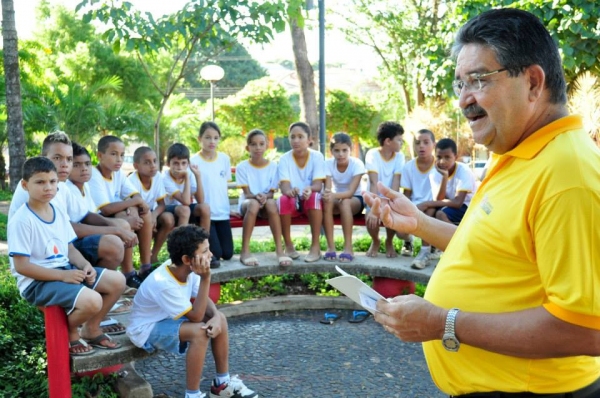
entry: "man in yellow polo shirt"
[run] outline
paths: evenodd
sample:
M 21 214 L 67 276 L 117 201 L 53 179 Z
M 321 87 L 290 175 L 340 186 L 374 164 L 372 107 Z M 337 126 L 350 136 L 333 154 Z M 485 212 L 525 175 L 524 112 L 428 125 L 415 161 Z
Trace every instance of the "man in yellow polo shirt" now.
M 380 186 L 379 191 L 391 200 L 385 203 L 365 192 L 366 201 L 381 218 L 386 227 L 420 236 L 445 252 L 432 276 L 424 300 L 414 295 L 396 297 L 391 302 L 379 301 L 375 318 L 388 331 L 405 341 L 422 342 L 432 378 L 440 389 L 451 396 L 486 397 L 600 397 L 600 162 L 600 152 L 585 132 L 580 117 L 567 115 L 565 82 L 558 49 L 541 22 L 533 14 L 513 9 L 499 9 L 483 13 L 468 22 L 458 33 L 453 51 L 457 61 L 453 87 L 465 116 L 469 121 L 476 142 L 484 145 L 495 154 L 491 167 L 458 228 L 425 216 L 400 194 Z

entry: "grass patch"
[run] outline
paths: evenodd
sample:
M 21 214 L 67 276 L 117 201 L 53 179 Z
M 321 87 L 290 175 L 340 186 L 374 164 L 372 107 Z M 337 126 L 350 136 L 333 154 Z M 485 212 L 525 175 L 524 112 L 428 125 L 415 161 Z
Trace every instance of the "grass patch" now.
M 10 190 L 1 190 L 0 188 L 0 201 L 8 201 L 12 200 L 13 194 Z
M 0 213 L 0 240 L 5 241 L 7 240 L 7 230 L 8 216 L 4 214 Z

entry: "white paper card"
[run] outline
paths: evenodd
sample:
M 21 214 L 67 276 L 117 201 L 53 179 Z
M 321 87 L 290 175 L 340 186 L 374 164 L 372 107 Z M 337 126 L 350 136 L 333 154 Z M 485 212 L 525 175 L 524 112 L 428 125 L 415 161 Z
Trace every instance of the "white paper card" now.
M 373 314 L 375 314 L 377 300 L 386 299 L 355 276 L 347 273 L 336 265 L 336 269 L 342 276 L 329 279 L 325 281 L 358 304 Z

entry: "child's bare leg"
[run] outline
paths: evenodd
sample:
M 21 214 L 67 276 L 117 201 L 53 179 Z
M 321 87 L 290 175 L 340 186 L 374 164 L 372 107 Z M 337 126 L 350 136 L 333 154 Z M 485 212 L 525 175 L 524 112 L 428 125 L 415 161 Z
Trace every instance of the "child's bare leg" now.
M 344 239 L 344 252 L 349 254 L 354 255 L 353 248 L 352 234 L 352 230 L 354 218 L 354 214 L 356 214 L 360 211 L 361 207 L 361 203 L 359 199 L 352 197 L 353 198 L 343 199 L 340 203 L 339 207 L 340 209 L 340 213 L 342 228 Z
M 177 219 L 177 226 L 181 226 L 188 225 L 191 214 L 191 210 L 189 206 L 179 205 L 177 207 L 176 205 L 174 212 L 175 216 Z
M 249 247 L 249 243 L 255 226 L 257 217 L 260 210 L 260 205 L 258 201 L 254 199 L 247 199 L 242 205 L 242 213 L 244 213 L 242 235 L 242 246 L 240 254 L 240 260 L 244 265 L 253 266 L 259 265 L 257 261 L 245 261 L 252 257 Z
M 117 269 L 124 257 L 124 248 L 123 243 L 119 237 L 115 235 L 107 235 L 109 234 L 101 236 L 98 246 L 98 257 L 99 259 L 96 265 L 105 268 L 113 270 Z
M 285 256 L 282 244 L 282 230 L 281 221 L 279 216 L 277 207 L 276 202 L 272 199 L 268 199 L 265 205 L 266 210 L 270 228 L 273 236 L 276 249 L 276 254 L 278 258 Z M 292 265 L 286 263 L 285 265 Z
M 102 296 L 97 292 L 88 288 L 83 288 L 76 301 L 74 310 L 67 316 L 69 335 L 69 341 L 75 341 L 81 338 L 78 329 L 79 326 L 85 323 L 101 310 L 102 306 Z
M 126 274 L 130 273 L 135 270 L 134 269 L 133 264 L 133 248 L 125 248 L 124 253 L 123 262 L 121 266 L 121 273 Z
M 101 306 L 98 311 L 89 318 L 83 325 L 80 336 L 86 339 L 91 339 L 97 337 L 102 334 L 100 323 L 120 297 L 125 289 L 125 279 L 123 275 L 117 272 L 105 270 L 96 287 L 95 293 L 100 295 L 101 302 Z M 109 347 L 115 346 L 113 342 L 106 341 L 101 343 Z
M 139 243 L 139 249 L 141 265 L 146 265 L 151 263 L 152 245 L 152 238 L 153 230 L 152 217 L 150 212 L 149 212 L 141 216 L 144 222 L 142 227 L 137 231 Z
M 333 218 L 334 214 L 334 207 L 338 207 L 341 201 L 335 200 L 331 200 L 327 202 L 323 201 L 323 222 L 322 222 L 326 238 L 327 244 L 327 252 L 335 252 L 334 231 L 334 222 Z
M 208 204 L 204 203 L 200 204 L 197 204 L 194 209 L 193 216 L 200 218 L 199 224 L 206 232 L 210 231 L 211 220 L 210 219 L 210 208 Z
M 448 217 L 445 212 L 441 211 L 436 212 L 435 214 L 435 218 L 436 218 L 447 223 L 453 223 Z
M 166 240 L 169 233 L 174 227 L 175 223 L 174 215 L 172 213 L 164 212 L 157 218 L 157 231 L 154 238 L 154 244 L 153 244 L 150 262 L 153 264 L 158 262 L 158 255 L 163 245 Z
M 229 373 L 229 364 L 228 360 L 229 356 L 229 347 L 228 324 L 226 319 L 224 315 L 218 314 L 222 317 L 221 326 L 222 330 L 218 336 L 211 339 L 211 347 L 213 355 L 215 362 L 216 372 L 219 374 Z
M 397 257 L 397 253 L 394 247 L 393 243 L 393 239 L 396 233 L 393 229 L 390 229 L 386 228 L 386 240 L 385 244 L 386 248 L 386 257 L 390 258 L 394 258 Z
M 365 254 L 369 257 L 377 257 L 380 247 L 380 240 L 379 236 L 380 228 L 379 223 L 373 227 L 367 223 L 367 230 L 372 240 L 372 242 L 369 248 Z M 369 214 L 368 212 L 366 216 L 368 218 Z
M 293 254 L 296 250 L 291 238 L 291 221 L 292 219 L 291 214 L 281 214 L 280 216 L 282 232 L 283 237 L 286 249 L 286 253 Z
M 320 231 L 323 221 L 323 211 L 320 209 L 308 209 L 308 215 L 311 232 L 311 246 L 308 254 L 306 260 L 313 261 L 321 256 L 320 243 Z
M 209 339 L 206 333 L 206 330 L 201 328 L 204 324 L 203 323 L 183 322 L 180 327 L 179 334 L 180 341 L 185 341 L 189 344 L 186 356 L 186 389 L 191 390 L 199 390 L 203 367 Z

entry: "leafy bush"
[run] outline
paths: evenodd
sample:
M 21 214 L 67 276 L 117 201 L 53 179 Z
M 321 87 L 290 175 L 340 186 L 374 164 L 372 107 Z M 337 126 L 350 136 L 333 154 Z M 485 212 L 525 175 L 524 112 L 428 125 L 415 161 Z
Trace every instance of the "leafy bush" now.
M 7 240 L 7 230 L 8 216 L 2 213 L 0 213 L 0 240 L 5 241 Z

